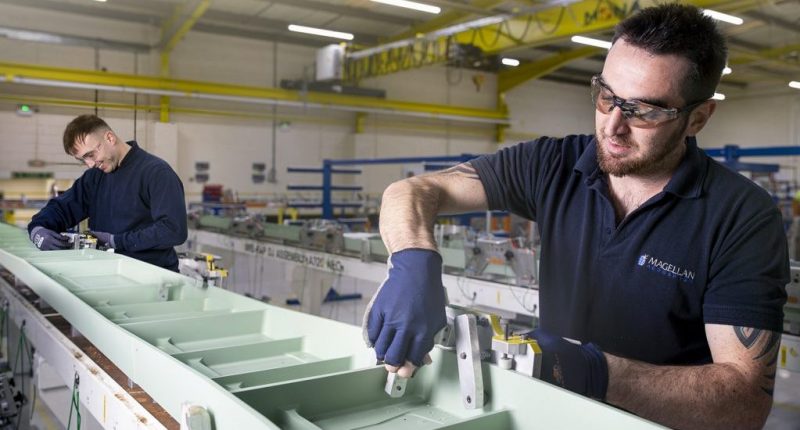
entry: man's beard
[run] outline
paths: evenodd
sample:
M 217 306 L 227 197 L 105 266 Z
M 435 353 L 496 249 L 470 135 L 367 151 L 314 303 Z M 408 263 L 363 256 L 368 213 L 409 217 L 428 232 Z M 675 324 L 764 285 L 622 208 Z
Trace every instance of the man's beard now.
M 608 138 L 599 130 L 595 131 L 597 160 L 601 170 L 607 174 L 619 177 L 629 175 L 648 175 L 662 173 L 667 170 L 673 169 L 677 163 L 675 156 L 682 155 L 682 152 L 676 152 L 676 147 L 684 143 L 680 138 L 684 131 L 689 118 L 685 118 L 682 125 L 669 135 L 658 141 L 651 142 L 649 152 L 643 153 L 637 151 L 636 158 L 624 157 L 618 157 L 607 152 L 602 142 Z M 616 136 L 616 141 L 619 145 L 641 151 L 641 145 L 629 139 L 629 135 Z

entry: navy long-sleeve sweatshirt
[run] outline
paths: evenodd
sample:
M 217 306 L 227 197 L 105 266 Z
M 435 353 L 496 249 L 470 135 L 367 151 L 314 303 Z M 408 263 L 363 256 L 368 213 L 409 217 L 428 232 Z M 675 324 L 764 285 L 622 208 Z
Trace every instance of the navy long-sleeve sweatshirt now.
M 163 160 L 141 149 L 135 141 L 128 141 L 131 149 L 114 172 L 107 174 L 96 168 L 89 169 L 61 196 L 51 199 L 43 209 L 33 217 L 28 227 L 29 232 L 38 225 L 59 232 L 77 224 L 88 216 L 90 229 L 114 234 L 116 252 L 165 268 L 177 271 L 178 259 L 173 247 L 183 243 L 187 237 L 187 217 L 182 183 L 173 169 Z

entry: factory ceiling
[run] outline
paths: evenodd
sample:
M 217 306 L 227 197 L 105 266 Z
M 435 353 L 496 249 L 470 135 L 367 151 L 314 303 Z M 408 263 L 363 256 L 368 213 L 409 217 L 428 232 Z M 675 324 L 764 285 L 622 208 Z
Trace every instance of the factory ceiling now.
M 289 31 L 290 24 L 353 34 L 347 43 L 346 80 L 354 83 L 369 77 L 437 64 L 499 72 L 499 89 L 506 92 L 526 80 L 539 78 L 588 85 L 589 77 L 600 69 L 606 49 L 585 47 L 571 41 L 571 36 L 582 35 L 610 41 L 614 23 L 638 9 L 656 2 L 648 0 L 423 0 L 425 4 L 438 8 L 439 13 L 417 11 L 368 0 L 111 0 L 104 2 L 85 0 L 0 0 L 0 10 L 6 7 L 26 8 L 33 19 L 6 27 L 0 26 L 0 34 L 9 37 L 21 30 L 54 35 L 63 43 L 94 45 L 102 48 L 139 51 L 172 49 L 182 36 L 191 31 L 318 47 L 338 42 L 334 39 Z M 684 2 L 741 17 L 743 24 L 719 23 L 730 42 L 730 66 L 733 72 L 723 78 L 721 89 L 733 93 L 779 87 L 800 77 L 800 0 L 688 0 Z M 120 39 L 117 35 L 101 40 L 41 28 L 34 17 L 44 11 L 98 17 L 110 21 L 150 24 L 162 36 L 151 43 Z M 503 58 L 520 61 L 517 67 L 503 65 Z

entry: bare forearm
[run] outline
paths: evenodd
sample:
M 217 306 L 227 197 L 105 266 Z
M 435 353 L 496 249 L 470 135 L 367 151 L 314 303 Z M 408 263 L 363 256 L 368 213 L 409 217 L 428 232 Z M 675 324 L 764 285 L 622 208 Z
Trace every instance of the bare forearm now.
M 468 163 L 463 163 L 444 171 L 433 174 L 410 178 L 390 184 L 383 195 L 380 217 L 380 232 L 389 252 L 396 252 L 408 248 L 419 248 L 436 250 L 436 244 L 433 235 L 433 226 L 437 215 L 444 212 L 454 213 L 487 209 L 487 202 L 483 186 L 474 168 Z
M 645 418 L 676 428 L 686 429 L 695 428 L 700 429 L 761 428 L 771 406 L 771 398 L 748 381 L 746 376 L 732 364 L 721 363 L 698 366 L 657 366 L 606 354 L 609 368 L 608 402 Z
M 418 179 L 410 178 L 390 185 L 383 194 L 380 216 L 380 230 L 381 236 L 390 253 L 409 248 L 419 248 L 437 250 L 433 234 L 433 224 L 438 211 L 440 196 L 437 188 Z

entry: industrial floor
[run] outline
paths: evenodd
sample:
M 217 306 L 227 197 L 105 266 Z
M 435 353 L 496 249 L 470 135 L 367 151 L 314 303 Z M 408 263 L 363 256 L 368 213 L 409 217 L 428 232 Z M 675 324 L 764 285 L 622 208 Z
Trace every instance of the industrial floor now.
M 776 378 L 773 407 L 764 428 L 766 430 L 800 430 L 800 373 L 783 370 L 778 370 Z

